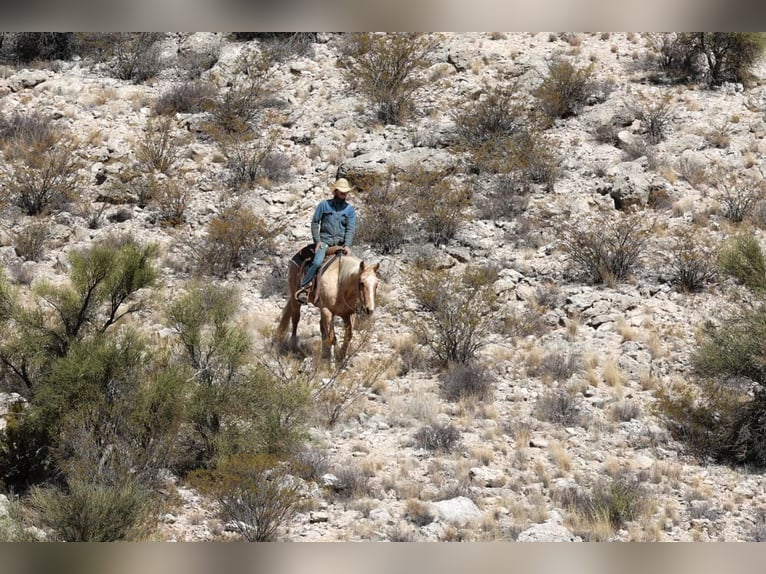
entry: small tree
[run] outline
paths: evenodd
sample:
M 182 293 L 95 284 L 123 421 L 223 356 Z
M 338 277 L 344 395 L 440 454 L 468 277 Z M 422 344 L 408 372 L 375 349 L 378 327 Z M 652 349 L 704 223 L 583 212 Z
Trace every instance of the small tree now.
M 698 32 L 679 34 L 678 41 L 681 46 L 682 68 L 697 76 L 701 76 L 709 86 L 716 86 L 726 82 L 739 82 L 746 84 L 750 82 L 753 67 L 762 56 L 766 47 L 766 37 L 761 32 Z M 700 57 L 704 62 L 704 67 L 697 68 Z
M 379 120 L 387 124 L 401 124 L 411 113 L 414 106 L 414 95 L 425 82 L 418 74 L 430 64 L 429 57 L 439 44 L 438 38 L 416 33 L 362 33 L 349 35 L 345 51 L 350 58 L 345 73 L 346 77 L 352 86 L 371 101 L 377 108 Z

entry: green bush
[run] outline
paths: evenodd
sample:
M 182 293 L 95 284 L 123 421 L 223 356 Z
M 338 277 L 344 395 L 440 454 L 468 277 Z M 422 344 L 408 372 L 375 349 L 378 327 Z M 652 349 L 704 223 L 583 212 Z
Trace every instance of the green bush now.
M 151 371 L 152 360 L 139 339 L 128 331 L 116 336 L 113 325 L 143 308 L 137 291 L 152 284 L 155 274 L 151 261 L 155 248 L 140 246 L 131 241 L 96 244 L 85 250 L 70 253 L 69 283 L 60 285 L 41 283 L 35 288 L 32 305 L 11 300 L 6 308 L 4 324 L 5 337 L 0 343 L 0 365 L 6 380 L 27 398 L 27 407 L 20 403 L 13 406 L 5 429 L 0 435 L 0 480 L 10 487 L 24 491 L 29 485 L 73 472 L 75 467 L 84 467 L 83 472 L 110 471 L 110 463 L 133 465 L 134 473 L 157 472 L 155 464 L 162 464 L 159 448 L 167 446 L 158 435 L 145 435 L 166 427 L 156 424 L 140 428 L 133 426 L 144 394 L 150 391 L 160 375 Z
M 121 485 L 101 484 L 90 481 L 72 480 L 66 490 L 55 488 L 34 488 L 30 496 L 30 505 L 35 511 L 41 524 L 54 530 L 56 540 L 67 542 L 109 542 L 125 540 L 138 539 L 151 511 L 151 496 L 139 483 L 131 482 Z
M 226 521 L 230 521 L 247 541 L 256 542 L 273 540 L 279 529 L 291 518 L 300 499 L 298 483 L 288 476 L 272 457 L 261 455 L 242 455 L 223 460 L 215 469 L 207 471 L 196 471 L 190 475 L 190 482 L 201 491 L 214 497 L 219 504 L 221 517 Z
M 641 214 L 622 216 L 618 211 L 610 215 L 602 214 L 590 226 L 580 222 L 569 224 L 563 230 L 562 246 L 571 261 L 595 283 L 612 283 L 626 279 L 634 270 L 645 253 L 651 230 Z
M 273 251 L 273 239 L 281 230 L 280 224 L 270 225 L 248 207 L 236 204 L 226 208 L 208 224 L 206 236 L 196 248 L 197 265 L 201 272 L 224 278 L 234 270 L 245 266 L 256 257 L 267 255 Z
M 730 238 L 722 245 L 718 255 L 718 265 L 722 272 L 733 277 L 749 289 L 758 292 L 763 292 L 766 287 L 766 262 L 759 241 L 751 231 L 745 231 Z
M 534 92 L 540 112 L 549 124 L 558 118 L 566 118 L 578 114 L 584 106 L 589 98 L 596 90 L 596 85 L 593 78 L 595 70 L 593 64 L 583 68 L 578 68 L 570 62 L 560 57 L 556 57 L 547 64 L 547 72 L 541 84 Z
M 446 366 L 452 363 L 464 364 L 470 362 L 487 342 L 487 338 L 495 323 L 492 311 L 496 300 L 493 285 L 497 274 L 493 269 L 469 267 L 460 274 L 451 274 L 443 270 L 416 269 L 411 272 L 408 283 L 422 312 L 411 318 L 409 323 L 418 341 L 430 348 L 440 366 Z
M 422 73 L 430 64 L 430 56 L 439 44 L 439 40 L 419 33 L 356 33 L 349 36 L 343 50 L 348 59 L 344 60 L 346 78 L 354 89 L 368 99 L 376 107 L 378 119 L 387 124 L 401 124 L 413 113 L 415 94 L 425 83 Z

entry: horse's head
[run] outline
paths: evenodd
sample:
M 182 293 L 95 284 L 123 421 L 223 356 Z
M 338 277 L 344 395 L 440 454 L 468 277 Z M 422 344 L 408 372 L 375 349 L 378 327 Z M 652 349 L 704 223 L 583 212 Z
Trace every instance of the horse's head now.
M 372 265 L 367 265 L 362 261 L 359 268 L 359 278 L 360 310 L 368 315 L 372 314 L 375 309 L 375 297 L 377 289 L 379 283 L 379 279 L 376 274 L 379 267 L 379 262 Z

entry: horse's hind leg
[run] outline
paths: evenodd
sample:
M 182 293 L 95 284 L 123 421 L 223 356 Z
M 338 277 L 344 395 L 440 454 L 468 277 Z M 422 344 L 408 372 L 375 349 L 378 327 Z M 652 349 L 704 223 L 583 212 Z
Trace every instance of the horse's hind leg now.
M 297 351 L 298 349 L 298 342 L 299 344 L 297 333 L 298 325 L 300 320 L 301 312 L 301 307 L 298 303 L 291 299 L 290 303 L 292 307 L 292 313 L 291 317 L 292 323 L 292 330 L 289 345 L 292 350 Z

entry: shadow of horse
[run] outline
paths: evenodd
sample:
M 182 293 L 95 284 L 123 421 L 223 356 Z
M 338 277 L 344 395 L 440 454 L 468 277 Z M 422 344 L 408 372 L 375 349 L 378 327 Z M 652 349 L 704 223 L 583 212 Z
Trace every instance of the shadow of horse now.
M 322 271 L 308 301 L 320 310 L 320 329 L 322 341 L 322 358 L 331 359 L 333 350 L 335 360 L 344 360 L 353 334 L 356 314 L 371 315 L 375 309 L 375 300 L 379 279 L 376 273 L 379 267 L 379 263 L 371 265 L 352 255 L 337 257 Z M 301 278 L 301 267 L 291 258 L 288 274 L 288 297 L 276 333 L 276 340 L 291 351 L 299 351 L 299 342 L 297 332 L 301 314 L 301 304 L 294 298 Z M 344 324 L 344 335 L 342 344 L 339 348 L 334 325 L 335 317 L 340 317 Z M 292 322 L 292 330 L 290 338 L 286 341 L 288 322 Z

